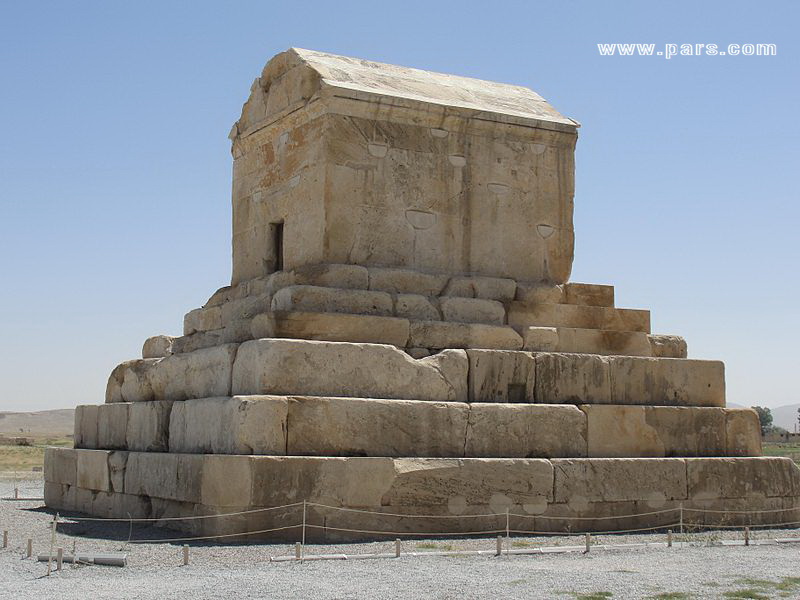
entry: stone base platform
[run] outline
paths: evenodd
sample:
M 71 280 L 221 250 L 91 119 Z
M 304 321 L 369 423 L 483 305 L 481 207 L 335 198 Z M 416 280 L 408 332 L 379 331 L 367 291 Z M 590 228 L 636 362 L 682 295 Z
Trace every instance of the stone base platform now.
M 46 455 L 45 496 L 48 507 L 64 512 L 82 512 L 101 517 L 166 518 L 256 511 L 229 517 L 155 522 L 194 535 L 232 535 L 232 539 L 299 540 L 306 501 L 306 540 L 321 542 L 374 539 L 414 534 L 484 533 L 491 536 L 505 531 L 507 510 L 511 532 L 618 531 L 652 527 L 675 528 L 682 512 L 686 527 L 781 524 L 800 520 L 800 469 L 790 460 L 781 458 L 485 459 L 209 455 L 49 448 Z M 281 510 L 257 510 L 293 504 Z

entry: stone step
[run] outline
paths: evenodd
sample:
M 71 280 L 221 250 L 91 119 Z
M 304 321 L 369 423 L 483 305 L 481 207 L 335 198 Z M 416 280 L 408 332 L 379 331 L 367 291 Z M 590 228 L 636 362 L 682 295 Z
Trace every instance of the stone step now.
M 127 361 L 114 369 L 107 384 L 106 402 L 172 401 L 198 398 L 261 394 L 341 396 L 446 401 L 516 401 L 551 404 L 620 404 L 694 406 L 725 406 L 724 366 L 718 361 L 559 353 L 537 353 L 507 350 L 451 349 L 418 359 L 391 345 L 275 338 L 264 338 L 237 344 L 227 344 L 161 358 Z M 505 335 L 490 326 L 462 324 L 468 335 Z M 422 332 L 430 337 L 423 343 L 437 343 L 430 332 Z M 415 335 L 412 322 L 410 340 Z
M 508 304 L 507 309 L 508 324 L 520 333 L 530 326 L 543 327 L 561 327 L 650 333 L 650 313 L 646 310 L 565 304 L 537 303 L 515 301 Z
M 45 458 L 45 500 L 48 507 L 63 513 L 79 512 L 106 518 L 157 518 L 221 514 L 301 503 L 281 511 L 258 511 L 236 517 L 163 521 L 159 524 L 199 535 L 221 535 L 290 527 L 261 537 L 295 540 L 300 536 L 305 500 L 306 523 L 320 526 L 306 528 L 307 541 L 334 541 L 398 537 L 394 532 L 421 533 L 455 533 L 504 530 L 508 511 L 510 529 L 524 531 L 607 531 L 675 525 L 682 506 L 685 522 L 739 526 L 800 521 L 800 470 L 789 458 L 743 458 L 569 459 L 329 457 L 289 457 L 123 452 L 48 447 Z M 346 533 L 335 529 L 393 532 L 383 536 L 372 533 Z M 469 516 L 473 518 L 434 518 L 420 515 Z M 363 512 L 338 512 L 335 507 L 358 509 Z M 723 511 L 698 514 L 688 509 Z M 751 514 L 728 512 L 742 510 L 766 512 Z
M 619 331 L 557 327 L 527 327 L 522 331 L 523 349 L 535 352 L 581 353 L 590 354 L 673 358 L 687 358 L 686 342 L 680 336 L 655 335 L 631 331 Z
M 472 403 L 304 396 L 235 396 L 231 398 L 210 398 L 174 402 L 121 403 L 79 407 L 76 413 L 75 447 L 159 452 L 339 456 L 448 457 L 660 457 L 683 456 L 755 456 L 761 453 L 760 425 L 756 413 L 750 409 L 649 406 Z

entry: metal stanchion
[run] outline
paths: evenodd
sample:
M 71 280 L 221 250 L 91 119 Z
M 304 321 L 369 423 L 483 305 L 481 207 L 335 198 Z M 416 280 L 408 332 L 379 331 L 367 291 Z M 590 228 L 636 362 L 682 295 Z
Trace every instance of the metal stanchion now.
M 401 554 L 401 541 L 398 537 L 395 541 L 395 558 L 399 558 Z

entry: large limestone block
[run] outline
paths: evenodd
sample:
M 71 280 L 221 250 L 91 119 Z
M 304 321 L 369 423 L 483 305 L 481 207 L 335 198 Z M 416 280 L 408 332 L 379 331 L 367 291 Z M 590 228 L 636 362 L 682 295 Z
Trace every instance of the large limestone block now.
M 260 506 L 273 506 L 305 500 L 355 508 L 393 509 L 417 512 L 422 507 L 438 510 L 445 514 L 468 514 L 483 510 L 504 514 L 506 509 L 516 507 L 530 511 L 542 510 L 553 497 L 553 469 L 549 461 L 538 459 L 487 459 L 346 457 L 270 457 L 256 456 L 251 458 L 253 466 L 253 503 Z
M 260 339 L 242 343 L 233 368 L 233 391 L 235 395 L 266 394 L 336 396 L 412 399 L 446 401 L 466 401 L 468 363 L 465 351 L 449 350 L 417 361 L 397 348 L 386 345 L 276 339 Z
M 539 352 L 583 353 L 605 355 L 643 356 L 649 357 L 654 354 L 647 334 L 639 332 L 570 328 L 562 327 L 528 327 L 522 330 L 524 349 Z
M 206 308 L 198 308 L 191 311 L 184 316 L 183 334 L 188 335 L 198 332 L 221 329 L 224 325 L 221 306 L 215 306 Z
M 725 401 L 724 364 L 718 361 L 654 358 L 610 357 L 609 361 L 611 373 L 611 393 L 614 404 L 670 405 L 724 407 Z
M 442 319 L 439 311 L 427 297 L 416 294 L 397 294 L 395 301 L 395 314 L 399 317 L 415 320 L 434 321 Z
M 610 285 L 575 283 L 570 282 L 563 285 L 564 293 L 564 302 L 569 304 L 608 307 L 614 307 L 614 287 Z
M 465 436 L 469 409 L 466 404 L 416 401 L 343 398 L 295 397 L 289 399 L 287 455 L 419 457 L 460 457 L 464 455 Z
M 389 344 L 400 347 L 405 347 L 409 336 L 409 321 L 401 318 L 335 313 L 281 312 L 270 312 L 258 315 L 253 320 L 251 326 L 251 336 L 256 339 L 272 337 L 366 343 Z
M 756 457 L 752 458 L 709 458 L 686 459 L 689 495 L 693 500 L 711 500 L 720 498 L 797 496 L 800 492 L 800 470 L 791 459 L 779 457 Z
M 306 265 L 292 270 L 291 274 L 294 284 L 326 287 L 344 289 L 368 289 L 370 278 L 370 273 L 367 268 L 358 265 L 346 264 L 319 264 L 317 265 Z M 273 279 L 279 275 L 275 272 Z
M 270 310 L 272 303 L 273 296 L 269 294 L 258 294 L 232 300 L 221 307 L 222 324 L 224 328 L 228 328 L 234 322 L 250 319 L 259 314 Z
M 392 298 L 388 293 L 364 290 L 347 290 L 310 286 L 291 286 L 279 290 L 272 298 L 271 311 L 295 311 L 345 313 L 384 316 L 392 316 L 393 312 Z
M 110 451 L 102 450 L 79 449 L 74 451 L 77 453 L 77 475 L 76 482 L 77 486 L 88 490 L 103 491 L 111 491 L 111 479 L 108 458 L 111 453 Z
M 369 289 L 377 291 L 399 294 L 407 294 L 427 296 L 436 296 L 440 295 L 449 278 L 445 275 L 432 274 L 409 270 L 371 267 L 369 271 Z
M 123 362 L 113 369 L 109 377 L 107 384 L 105 398 L 106 403 L 154 400 L 149 375 L 154 366 L 164 359 L 136 359 Z
M 526 352 L 494 350 L 477 350 L 471 349 L 466 351 L 469 361 L 469 402 L 534 402 L 535 366 L 534 355 Z
M 488 277 L 453 277 L 448 283 L 442 294 L 444 296 L 449 296 L 469 298 L 477 298 L 501 301 L 506 302 L 513 300 L 516 294 L 516 281 L 512 279 Z
M 201 502 L 203 455 L 167 453 L 129 452 L 125 471 L 124 492 L 128 494 L 147 496 L 183 502 Z
M 726 409 L 726 456 L 760 456 L 762 452 L 762 440 L 759 416 L 753 409 Z
M 104 404 L 98 407 L 98 442 L 97 447 L 103 449 L 126 449 L 126 436 L 128 428 L 129 412 L 131 403 L 114 403 L 112 404 Z
M 652 351 L 652 356 L 662 358 L 687 358 L 688 354 L 687 345 L 686 341 L 681 336 L 656 334 L 648 336 Z
M 468 348 L 514 350 L 520 350 L 522 346 L 522 339 L 514 330 L 509 327 L 471 323 L 459 323 L 428 321 L 412 321 L 410 326 L 409 347 L 420 347 L 440 349 L 453 348 Z
M 148 375 L 152 390 L 154 400 L 180 400 L 219 396 L 229 396 L 233 362 L 238 346 L 234 344 L 227 344 L 183 354 L 172 355 L 161 360 L 153 366 Z M 142 398 L 133 401 L 150 399 L 152 398 Z
M 608 358 L 594 355 L 578 354 L 536 353 L 535 402 L 549 404 L 571 403 L 575 404 L 588 403 L 611 403 L 611 382 Z
M 83 448 L 94 449 L 98 448 L 98 411 L 99 407 L 96 405 L 80 405 L 75 408 L 74 419 L 74 448 Z
M 465 455 L 472 457 L 547 458 L 556 457 L 587 457 L 586 416 L 577 407 L 558 405 L 509 404 L 489 404 L 475 403 L 470 406 Z
M 245 508 L 251 505 L 253 494 L 253 476 L 252 461 L 250 457 L 238 455 L 207 455 L 202 458 L 202 477 L 200 491 L 202 503 L 207 506 Z M 247 531 L 247 527 L 240 530 Z
M 231 398 L 205 398 L 174 403 L 169 424 L 169 451 L 175 453 L 250 454 L 270 454 L 281 455 L 286 453 L 287 417 L 287 398 L 264 396 L 236 396 Z
M 110 487 L 110 491 L 121 493 L 124 491 L 124 479 L 127 462 L 128 452 L 124 451 L 114 451 L 109 453 L 108 458 L 108 463 Z
M 590 458 L 586 459 L 551 459 L 555 475 L 555 502 L 563 502 L 573 506 L 578 510 L 591 502 L 642 501 L 643 505 L 653 508 L 662 508 L 667 501 L 685 499 L 687 495 L 687 473 L 685 459 L 669 458 Z
M 44 466 L 43 470 L 44 476 L 44 481 L 56 484 L 61 484 L 73 486 L 77 484 L 77 454 L 76 450 L 68 448 L 63 448 L 49 447 L 45 449 Z
M 594 405 L 581 405 L 580 409 L 586 414 L 588 427 L 588 457 L 593 458 L 718 456 L 726 454 L 725 422 L 726 418 L 724 409 L 708 408 L 660 406 Z
M 143 451 L 164 452 L 169 450 L 169 428 L 171 408 L 173 403 L 169 401 L 155 401 L 149 402 L 132 403 L 129 405 L 125 448 L 132 451 Z M 119 406 L 114 404 L 105 406 Z
M 650 333 L 650 311 L 633 309 L 621 309 L 609 307 L 566 304 L 527 303 L 515 301 L 508 305 L 508 324 L 521 332 L 526 327 L 534 326 L 541 327 L 566 327 L 584 329 L 594 329 Z
M 142 352 L 142 359 L 155 358 L 163 358 L 173 353 L 173 344 L 176 338 L 172 336 L 162 335 L 156 335 L 146 339 L 143 345 Z
M 501 325 L 505 322 L 505 309 L 501 303 L 493 300 L 457 297 L 442 297 L 439 301 L 444 321 L 468 323 L 481 323 Z
M 541 303 L 552 304 L 562 303 L 564 299 L 564 294 L 563 285 L 559 285 L 542 282 L 540 283 L 527 284 L 519 283 L 517 284 L 515 299 L 526 304 L 537 304 Z

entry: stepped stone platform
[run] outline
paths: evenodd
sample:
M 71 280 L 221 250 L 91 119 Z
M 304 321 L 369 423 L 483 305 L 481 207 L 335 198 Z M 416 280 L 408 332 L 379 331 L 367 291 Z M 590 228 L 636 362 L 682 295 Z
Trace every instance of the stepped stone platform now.
M 787 523 L 800 520 L 800 470 L 790 460 L 762 457 L 759 419 L 751 409 L 726 408 L 724 366 L 718 361 L 688 359 L 687 343 L 680 336 L 651 333 L 650 311 L 616 307 L 614 286 L 569 282 L 573 253 L 573 155 L 578 126 L 529 89 L 294 49 L 272 58 L 255 84 L 231 135 L 233 159 L 233 280 L 184 317 L 182 336 L 155 335 L 144 342 L 142 357 L 124 362 L 111 371 L 103 403 L 76 408 L 74 449 L 48 448 L 45 459 L 45 501 L 50 508 L 112 518 L 148 518 L 195 535 L 298 539 L 304 510 L 309 541 L 359 539 L 406 533 L 464 533 L 505 529 L 551 532 L 620 530 L 674 525 L 676 508 L 693 511 L 692 521 L 707 526 Z

